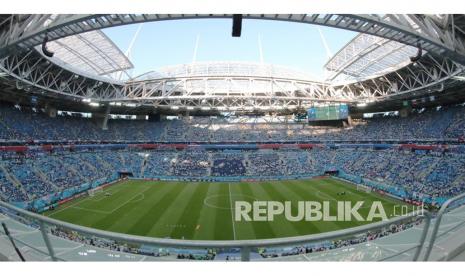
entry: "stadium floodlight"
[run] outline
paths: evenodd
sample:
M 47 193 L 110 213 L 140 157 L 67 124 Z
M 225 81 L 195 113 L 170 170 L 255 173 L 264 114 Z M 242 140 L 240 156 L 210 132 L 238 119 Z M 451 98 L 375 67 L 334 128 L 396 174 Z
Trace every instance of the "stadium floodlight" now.
M 89 102 L 89 106 L 97 107 L 101 105 L 100 104 L 95 102 Z
M 170 108 L 173 110 L 178 110 L 179 108 L 179 106 L 171 106 Z
M 365 102 L 361 102 L 363 103 L 359 103 L 358 102 L 357 107 L 366 107 L 367 105 L 367 103 Z
M 187 110 L 195 110 L 195 107 L 189 106 L 188 105 Z
M 90 103 L 91 101 L 91 99 L 89 98 L 85 98 L 81 100 L 83 101 L 81 102 Z
M 201 110 L 205 110 L 206 111 L 211 110 L 211 107 L 205 106 L 207 107 L 201 107 Z

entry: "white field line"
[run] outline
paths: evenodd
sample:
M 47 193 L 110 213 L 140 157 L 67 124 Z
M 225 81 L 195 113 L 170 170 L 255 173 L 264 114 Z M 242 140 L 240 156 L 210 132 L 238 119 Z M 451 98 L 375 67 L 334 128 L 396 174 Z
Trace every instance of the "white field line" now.
M 228 183 L 229 196 L 230 200 L 231 214 L 232 223 L 233 231 L 233 237 L 235 241 L 236 239 L 236 233 L 235 224 L 234 215 L 234 211 L 232 203 L 232 198 L 231 194 L 230 183 Z
M 92 197 L 88 195 L 89 199 L 87 200 L 94 202 L 99 202 L 105 199 L 106 199 L 105 194 L 105 193 L 109 191 L 106 190 L 102 190 L 102 194 L 100 196 L 100 194 L 93 197 Z M 115 195 L 116 194 L 122 190 L 122 188 L 120 188 L 115 191 L 111 190 L 111 196 Z M 97 197 L 99 198 L 96 198 Z
M 137 194 L 113 209 L 109 211 L 95 210 L 90 209 L 86 208 L 73 206 L 74 209 L 78 209 L 101 214 L 107 214 L 105 215 L 111 214 L 117 210 L 121 208 L 139 196 L 142 195 L 142 198 L 137 201 L 139 201 L 143 200 L 145 198 L 144 194 L 150 187 L 149 185 L 149 187 L 138 193 Z
M 48 215 L 50 216 L 54 215 L 69 208 L 84 210 L 96 213 L 105 214 L 110 214 L 122 207 L 128 203 L 136 197 L 142 194 L 150 188 L 150 186 L 147 186 L 149 187 L 145 189 L 121 204 L 112 210 L 110 211 L 94 210 L 82 207 L 75 206 L 85 201 L 92 199 L 91 197 L 87 197 L 82 200 L 77 202 L 57 211 L 50 214 Z M 120 188 L 117 192 L 121 190 Z M 113 193 L 110 197 L 114 195 Z
M 137 194 L 121 204 L 121 205 L 117 207 L 110 211 L 112 213 L 121 208 L 130 202 L 137 197 L 141 195 L 143 195 L 144 197 L 142 198 L 145 198 L 144 193 L 149 189 L 151 188 L 150 184 L 147 188 Z
M 57 210 L 47 215 L 49 217 L 50 217 L 67 209 L 74 206 L 86 201 L 90 200 L 92 201 L 96 201 L 96 200 L 89 196 L 86 197 L 81 200 L 78 200 L 74 203 L 65 207 L 65 208 Z M 118 190 L 117 191 L 121 190 L 121 188 Z
M 87 198 L 82 199 L 84 200 L 79 200 L 76 202 L 61 209 L 55 211 L 47 215 L 49 217 L 50 217 L 65 210 L 81 203 L 88 200 L 91 197 L 87 197 Z

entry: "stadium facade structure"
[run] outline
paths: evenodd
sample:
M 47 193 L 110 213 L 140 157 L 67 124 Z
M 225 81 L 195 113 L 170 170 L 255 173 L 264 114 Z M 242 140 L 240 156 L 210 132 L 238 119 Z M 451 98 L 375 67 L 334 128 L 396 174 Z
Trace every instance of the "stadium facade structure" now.
M 289 69 L 270 65 L 230 62 L 200 63 L 176 66 L 132 79 L 124 78 L 124 71 L 132 68 L 132 64 L 118 48 L 99 30 L 104 28 L 136 23 L 167 20 L 205 18 L 231 18 L 232 14 L 178 14 L 156 15 L 110 14 L 106 15 L 0 15 L 0 87 L 3 99 L 24 99 L 30 103 L 36 101 L 47 109 L 59 104 L 72 111 L 89 111 L 89 104 L 106 113 L 141 114 L 200 110 L 207 114 L 222 111 L 259 113 L 269 111 L 280 113 L 291 113 L 303 111 L 316 103 L 349 103 L 355 112 L 358 106 L 365 106 L 367 110 L 386 109 L 402 106 L 402 101 L 434 96 L 437 102 L 463 98 L 460 92 L 465 76 L 465 19 L 463 15 L 383 15 L 289 14 L 244 14 L 245 19 L 275 20 L 329 26 L 361 33 L 338 52 L 324 67 L 330 73 L 326 80 L 316 80 Z M 87 246 L 85 253 L 74 243 L 64 245 L 64 240 L 51 234 L 48 228 L 57 226 L 95 237 L 160 246 L 188 248 L 239 248 L 242 260 L 249 260 L 251 249 L 264 246 L 291 246 L 304 243 L 337 238 L 374 229 L 383 229 L 394 221 L 308 237 L 296 237 L 283 240 L 204 242 L 152 239 L 123 235 L 81 227 L 56 221 L 32 214 L 2 202 L 2 212 L 8 214 L 0 219 L 15 225 L 15 241 L 33 250 L 29 257 L 35 260 L 75 260 L 90 253 L 95 247 Z M 381 255 L 375 260 L 448 260 L 463 252 L 463 234 L 463 206 L 450 213 L 445 212 L 449 206 L 458 202 L 463 203 L 463 194 L 446 201 L 430 229 L 429 216 L 423 223 L 379 243 L 371 243 Z M 334 259 L 346 260 L 367 251 L 367 242 L 352 250 L 343 250 L 333 253 Z M 43 53 L 40 46 L 46 37 L 49 41 L 46 47 L 56 55 L 50 58 Z M 304 255 L 304 260 L 330 259 L 329 254 Z M 420 51 L 423 55 L 415 63 L 409 59 Z M 99 256 L 115 256 L 110 252 L 106 251 Z M 0 245 L 8 244 L 2 235 Z M 454 250 L 437 251 L 435 247 Z M 415 243 L 401 242 L 413 238 Z
M 100 106 L 125 106 L 127 112 L 134 107 L 150 107 L 152 111 L 162 109 L 216 111 L 238 111 L 257 112 L 271 110 L 291 113 L 295 110 L 304 110 L 316 102 L 345 102 L 353 105 L 370 103 L 374 105 L 398 99 L 435 95 L 456 89 L 463 80 L 463 67 L 465 63 L 464 22 L 462 15 L 384 15 L 282 14 L 245 14 L 244 19 L 257 19 L 276 20 L 322 25 L 359 32 L 361 33 L 337 53 L 324 67 L 330 72 L 328 79 L 319 81 L 292 74 L 284 74 L 276 76 L 264 75 L 257 72 L 269 70 L 265 67 L 249 71 L 249 65 L 235 63 L 191 65 L 187 70 L 188 74 L 154 75 L 150 78 L 121 80 L 109 77 L 111 73 L 126 70 L 132 66 L 120 51 L 98 30 L 103 28 L 143 22 L 182 19 L 207 18 L 230 18 L 228 14 L 201 14 L 131 15 L 116 14 L 112 15 L 3 15 L 0 23 L 0 67 L 4 85 L 39 95 L 71 101 L 76 103 L 91 101 Z M 45 57 L 38 48 L 46 36 L 50 40 L 50 50 L 57 50 L 57 58 Z M 423 57 L 413 64 L 409 58 L 418 52 L 417 46 L 422 49 Z M 80 52 L 74 45 L 88 45 Z M 111 107 L 116 113 L 119 107 Z

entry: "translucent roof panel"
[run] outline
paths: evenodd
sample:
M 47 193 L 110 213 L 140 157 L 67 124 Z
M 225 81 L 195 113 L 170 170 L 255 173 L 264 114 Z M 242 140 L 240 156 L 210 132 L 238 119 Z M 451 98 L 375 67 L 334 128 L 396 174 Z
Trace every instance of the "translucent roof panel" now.
M 58 60 L 79 70 L 90 74 L 103 75 L 107 75 L 111 73 L 127 70 L 133 68 L 133 65 L 127 57 L 121 51 L 103 32 L 98 30 L 70 36 L 58 40 L 47 42 L 47 49 L 55 54 L 50 60 Z M 41 46 L 37 46 L 39 50 Z
M 418 50 L 417 48 L 391 40 L 367 34 L 359 34 L 330 59 L 324 67 L 328 72 L 327 80 L 332 82 L 365 79 L 394 71 L 411 63 L 410 57 L 416 55 Z
M 293 79 L 306 80 L 314 80 L 314 77 L 307 73 L 283 66 L 248 62 L 242 62 L 217 61 L 213 62 L 198 62 L 190 64 L 186 64 L 164 67 L 157 70 L 149 72 L 135 78 L 138 81 L 154 79 L 183 77 L 204 76 L 244 76 L 269 77 Z

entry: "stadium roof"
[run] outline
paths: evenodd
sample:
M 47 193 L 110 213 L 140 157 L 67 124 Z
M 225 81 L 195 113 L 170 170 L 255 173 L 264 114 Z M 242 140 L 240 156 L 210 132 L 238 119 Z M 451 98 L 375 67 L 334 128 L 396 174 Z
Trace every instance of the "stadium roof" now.
M 329 73 L 327 80 L 331 82 L 344 81 L 355 81 L 381 75 L 395 71 L 411 63 L 410 57 L 415 56 L 417 52 L 417 48 L 391 40 L 384 38 L 366 34 L 359 34 L 338 52 L 326 63 L 325 68 Z
M 464 17 L 457 15 L 403 15 L 275 14 L 244 14 L 244 19 L 267 19 L 328 26 L 362 33 L 337 53 L 325 66 L 333 73 L 324 81 L 311 81 L 312 77 L 290 70 L 280 70 L 277 66 L 257 64 L 222 62 L 211 62 L 180 65 L 145 74 L 135 79 L 116 80 L 111 73 L 129 68 L 127 59 L 108 39 L 98 32 L 90 33 L 85 32 L 136 23 L 198 18 L 232 18 L 231 14 L 110 14 L 106 15 L 11 15 L 7 17 L 0 16 L 0 83 L 2 92 L 0 97 L 17 102 L 19 98 L 30 104 L 32 97 L 37 97 L 40 105 L 47 105 L 52 98 L 57 106 L 69 105 L 72 110 L 87 110 L 89 101 L 105 106 L 114 102 L 131 104 L 132 112 L 167 110 L 181 110 L 180 107 L 192 108 L 203 107 L 210 109 L 232 107 L 247 111 L 256 107 L 275 109 L 282 106 L 295 107 L 304 107 L 315 102 L 347 102 L 363 104 L 364 112 L 371 108 L 390 110 L 395 106 L 403 106 L 405 100 L 420 99 L 435 96 L 434 104 L 442 100 L 456 102 L 465 97 L 462 89 L 465 71 Z M 50 61 L 39 48 L 46 36 L 49 40 L 47 47 L 56 54 Z M 413 64 L 409 58 L 416 54 L 418 46 L 423 49 L 423 57 Z M 68 40 L 66 50 L 53 48 L 52 44 Z M 241 93 L 247 83 L 250 93 Z M 84 37 L 91 34 L 98 36 L 92 39 Z M 278 89 L 261 89 L 267 87 L 274 87 Z M 251 93 L 256 95 L 255 99 L 250 98 Z M 112 110 L 120 108 L 113 105 Z
M 151 71 L 135 78 L 134 81 L 139 81 L 166 78 L 194 77 L 229 76 L 246 76 L 283 78 L 305 80 L 314 80 L 315 78 L 307 73 L 283 66 L 250 62 L 228 61 L 216 61 L 212 62 L 198 62 L 194 63 L 169 66 L 161 68 L 155 71 Z
M 133 64 L 121 51 L 104 33 L 99 30 L 91 31 L 66 37 L 47 43 L 47 49 L 54 53 L 54 57 L 50 58 L 52 62 L 58 60 L 80 71 L 101 76 L 133 68 Z M 36 46 L 39 50 L 41 46 Z

